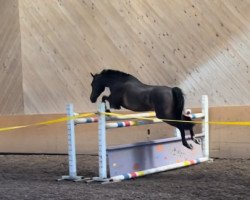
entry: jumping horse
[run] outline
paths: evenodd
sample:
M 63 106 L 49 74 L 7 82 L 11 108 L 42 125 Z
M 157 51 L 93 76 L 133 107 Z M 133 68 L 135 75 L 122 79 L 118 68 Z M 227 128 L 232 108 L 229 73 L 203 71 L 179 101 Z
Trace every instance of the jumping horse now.
M 91 102 L 95 103 L 100 95 L 104 91 L 106 87 L 110 89 L 110 96 L 102 96 L 102 102 L 108 101 L 110 105 L 110 108 L 117 109 L 121 109 L 121 107 L 134 111 L 140 112 L 145 111 L 155 111 L 157 118 L 161 119 L 168 124 L 177 128 L 180 130 L 183 145 L 191 150 L 193 148 L 191 144 L 187 143 L 185 136 L 185 130 L 190 130 L 191 139 L 199 145 L 200 141 L 194 137 L 193 129 L 194 123 L 186 122 L 177 122 L 180 120 L 192 121 L 191 118 L 182 114 L 184 107 L 184 97 L 183 93 L 181 89 L 177 87 L 172 88 L 167 86 L 155 86 L 147 85 L 141 82 L 135 77 L 129 74 L 119 71 L 108 69 L 109 70 L 104 70 L 100 73 L 95 75 L 91 73 L 93 79 L 91 84 L 92 90 L 90 97 Z M 178 120 L 176 121 L 170 121 L 172 120 Z

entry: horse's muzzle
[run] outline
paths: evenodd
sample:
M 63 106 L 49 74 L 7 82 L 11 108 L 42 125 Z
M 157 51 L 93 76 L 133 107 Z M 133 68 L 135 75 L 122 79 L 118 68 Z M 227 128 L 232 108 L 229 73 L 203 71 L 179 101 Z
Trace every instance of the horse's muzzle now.
M 94 103 L 98 100 L 97 99 L 91 96 L 90 99 L 91 102 Z

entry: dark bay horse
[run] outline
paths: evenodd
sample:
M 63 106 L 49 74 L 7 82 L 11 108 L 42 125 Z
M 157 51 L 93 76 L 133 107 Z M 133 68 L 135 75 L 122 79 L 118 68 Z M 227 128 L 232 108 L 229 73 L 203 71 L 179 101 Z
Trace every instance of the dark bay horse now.
M 97 99 L 105 89 L 106 87 L 110 89 L 110 95 L 101 97 L 103 102 L 108 101 L 110 105 L 110 108 L 119 109 L 122 107 L 130 110 L 139 112 L 144 111 L 155 111 L 156 117 L 160 119 L 177 120 L 185 120 L 190 121 L 192 119 L 182 114 L 184 106 L 184 96 L 182 91 L 180 88 L 176 87 L 171 88 L 166 86 L 153 86 L 144 84 L 132 75 L 122 72 L 114 70 L 104 70 L 99 74 L 94 75 L 91 73 L 93 80 L 91 84 L 92 88 L 92 92 L 90 96 L 91 103 L 95 103 Z M 190 130 L 191 137 L 193 141 L 199 144 L 199 140 L 195 139 L 193 129 L 194 123 L 184 123 L 169 121 L 164 121 L 167 123 L 179 129 L 181 133 L 182 142 L 185 147 L 192 149 L 192 145 L 187 143 L 185 136 L 185 130 Z

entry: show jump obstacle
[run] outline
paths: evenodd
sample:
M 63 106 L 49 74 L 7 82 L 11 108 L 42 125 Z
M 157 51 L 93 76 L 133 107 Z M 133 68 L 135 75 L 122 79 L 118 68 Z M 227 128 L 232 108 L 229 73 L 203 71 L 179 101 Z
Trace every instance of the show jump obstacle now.
M 200 163 L 209 160 L 209 137 L 208 114 L 208 97 L 205 95 L 202 96 L 202 113 L 190 114 L 189 116 L 193 119 L 202 118 L 202 133 L 195 136 L 201 139 L 201 145 L 194 143 L 187 135 L 187 139 L 193 146 L 192 150 L 188 149 L 182 145 L 180 134 L 177 131 L 175 137 L 131 144 L 121 145 L 108 148 L 106 144 L 106 133 L 108 129 L 142 125 L 158 123 L 162 123 L 163 121 L 155 117 L 155 112 L 124 115 L 113 115 L 112 113 L 107 117 L 105 113 L 105 107 L 104 103 L 100 103 L 98 110 L 98 117 L 88 118 L 80 118 L 74 119 L 73 105 L 69 104 L 67 107 L 67 114 L 70 119 L 67 123 L 68 131 L 68 144 L 69 166 L 69 176 L 63 176 L 62 179 L 73 180 L 75 181 L 82 180 L 82 176 L 77 176 L 76 161 L 75 138 L 75 133 L 74 126 L 77 124 L 81 124 L 98 122 L 99 166 L 99 177 L 94 177 L 93 180 L 106 182 L 119 181 L 138 177 L 159 172 L 170 170 L 191 165 Z

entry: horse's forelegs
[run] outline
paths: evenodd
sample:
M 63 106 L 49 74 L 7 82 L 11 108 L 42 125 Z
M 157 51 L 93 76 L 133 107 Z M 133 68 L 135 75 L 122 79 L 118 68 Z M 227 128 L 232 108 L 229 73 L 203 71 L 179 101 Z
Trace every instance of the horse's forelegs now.
M 187 143 L 187 141 L 185 137 L 185 132 L 183 128 L 179 128 L 180 132 L 181 132 L 182 144 L 186 147 L 190 149 L 194 149 L 193 148 L 192 144 Z
M 106 106 L 106 112 L 110 112 L 111 107 L 113 109 L 121 109 L 121 106 L 118 100 L 114 98 L 115 97 L 111 95 L 109 96 L 105 96 L 105 94 L 102 98 L 102 102 L 104 102 Z
M 201 140 L 197 138 L 195 138 L 193 128 L 191 128 L 190 131 L 191 139 L 197 144 L 201 144 Z
M 111 112 L 110 109 L 109 97 L 104 95 L 103 97 L 102 95 L 102 102 L 105 103 L 105 111 L 107 112 Z

